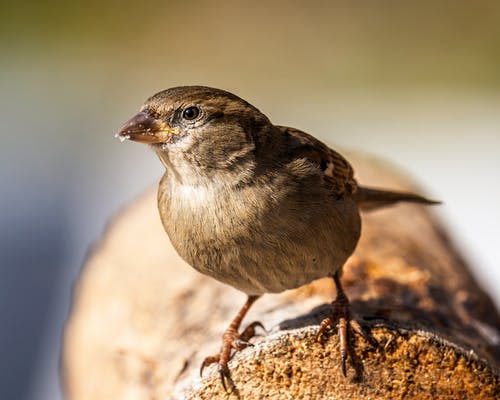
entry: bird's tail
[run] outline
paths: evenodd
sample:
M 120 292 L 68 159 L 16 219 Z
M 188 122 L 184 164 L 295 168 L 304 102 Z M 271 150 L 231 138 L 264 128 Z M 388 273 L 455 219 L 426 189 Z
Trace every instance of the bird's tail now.
M 434 205 L 441 204 L 441 202 L 428 199 L 422 196 L 408 192 L 402 192 L 390 191 L 360 186 L 359 186 L 353 197 L 355 202 L 361 210 L 366 211 L 372 210 L 391 205 L 400 202 L 405 202 L 418 203 L 426 205 Z

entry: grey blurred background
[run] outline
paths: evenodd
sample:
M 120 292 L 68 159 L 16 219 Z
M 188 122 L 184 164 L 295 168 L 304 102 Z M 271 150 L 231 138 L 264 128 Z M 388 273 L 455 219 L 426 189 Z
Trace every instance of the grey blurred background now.
M 161 89 L 182 84 L 204 84 L 232 91 L 259 107 L 275 122 L 304 129 L 333 145 L 362 150 L 381 156 L 406 170 L 432 195 L 446 203 L 437 211 L 473 268 L 476 277 L 500 305 L 500 268 L 497 258 L 500 212 L 500 1 L 467 1 L 463 0 L 404 2 L 398 1 L 271 1 L 147 1 L 130 3 L 91 1 L 27 1 L 0 4 L 0 181 L 1 185 L 0 208 L 0 399 L 61 399 L 58 368 L 62 328 L 71 303 L 71 290 L 89 247 L 98 239 L 111 215 L 159 180 L 163 167 L 146 147 L 117 141 L 112 137 L 120 125 L 136 111 L 146 97 Z

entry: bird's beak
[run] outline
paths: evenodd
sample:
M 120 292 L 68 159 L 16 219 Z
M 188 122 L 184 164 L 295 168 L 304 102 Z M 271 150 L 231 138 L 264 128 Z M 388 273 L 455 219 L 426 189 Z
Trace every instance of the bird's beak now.
M 131 140 L 147 144 L 155 144 L 168 142 L 172 135 L 176 135 L 180 133 L 177 129 L 172 128 L 168 124 L 153 117 L 143 110 L 126 122 L 115 136 L 122 141 L 127 140 Z

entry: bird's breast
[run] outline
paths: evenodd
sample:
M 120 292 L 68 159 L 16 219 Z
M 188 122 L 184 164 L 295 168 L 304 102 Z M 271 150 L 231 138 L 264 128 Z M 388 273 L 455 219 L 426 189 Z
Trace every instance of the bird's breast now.
M 174 182 L 167 183 L 161 182 L 159 191 L 158 204 L 163 224 L 170 238 L 183 257 L 186 252 L 201 254 L 200 249 L 213 245 L 223 246 L 225 242 L 231 241 L 243 231 L 248 230 L 248 226 L 255 217 L 256 207 L 248 203 L 249 199 L 242 196 L 233 190 L 217 183 L 207 184 L 181 184 Z M 189 260 L 192 264 L 195 260 Z
M 359 237 L 359 217 L 353 201 L 335 201 L 316 186 L 309 187 L 289 185 L 282 185 L 279 190 L 265 183 L 245 188 L 228 187 L 221 185 L 188 185 L 162 181 L 160 185 L 158 204 L 164 227 L 179 255 L 193 267 L 201 272 L 250 294 L 277 292 L 296 287 L 336 271 L 353 251 Z
M 211 189 L 204 185 L 198 185 L 184 184 L 177 187 L 174 194 L 173 199 L 177 204 L 177 206 L 185 208 L 199 214 L 201 208 L 208 203 L 216 199 L 216 196 Z

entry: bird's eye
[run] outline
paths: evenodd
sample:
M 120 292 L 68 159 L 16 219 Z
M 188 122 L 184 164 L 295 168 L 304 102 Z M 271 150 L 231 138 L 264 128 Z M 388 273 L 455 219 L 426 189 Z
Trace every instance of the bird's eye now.
M 182 113 L 182 117 L 187 120 L 192 120 L 196 119 L 199 115 L 200 114 L 200 110 L 198 107 L 194 106 L 190 106 L 186 108 L 185 108 Z

